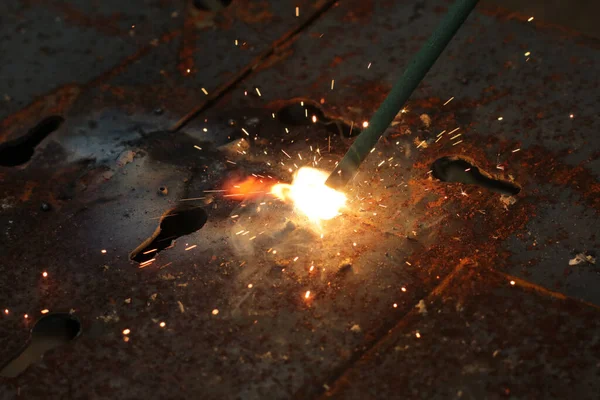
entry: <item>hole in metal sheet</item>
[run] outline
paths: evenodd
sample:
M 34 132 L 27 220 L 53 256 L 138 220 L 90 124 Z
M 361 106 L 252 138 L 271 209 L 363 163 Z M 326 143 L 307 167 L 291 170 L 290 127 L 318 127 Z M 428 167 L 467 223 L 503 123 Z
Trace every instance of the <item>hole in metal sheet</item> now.
M 326 115 L 318 103 L 311 100 L 301 100 L 297 99 L 290 102 L 278 110 L 277 115 L 279 121 L 286 125 L 297 126 L 308 126 L 314 124 L 319 124 L 325 126 L 328 131 L 346 138 L 357 136 L 361 131 L 358 125 L 349 123 L 340 119 L 331 118 Z
M 182 205 L 174 208 L 166 212 L 161 218 L 158 226 L 154 233 L 139 246 L 130 254 L 130 259 L 140 263 L 143 263 L 151 260 L 161 251 L 170 247 L 173 241 L 179 237 L 193 233 L 201 229 L 208 220 L 208 216 L 205 210 L 199 207 L 190 205 Z
M 13 378 L 17 376 L 27 369 L 29 365 L 37 361 L 48 351 L 65 344 L 78 337 L 81 333 L 81 322 L 75 315 L 68 313 L 52 313 L 43 316 L 37 321 L 31 331 L 30 336 L 26 345 L 19 353 L 5 364 L 0 370 L 0 376 L 9 378 Z
M 57 116 L 51 116 L 44 119 L 33 128 L 25 135 L 17 139 L 0 144 L 0 166 L 11 167 L 18 166 L 24 164 L 30 160 L 34 153 L 36 146 L 50 134 L 59 128 L 64 121 L 63 117 Z
M 455 182 L 467 184 L 474 184 L 482 187 L 494 192 L 506 195 L 517 195 L 521 190 L 520 186 L 515 183 L 500 179 L 493 178 L 492 175 L 481 169 L 474 163 L 466 159 L 459 156 L 448 156 L 437 159 L 432 165 L 432 176 L 444 182 Z
M 195 7 L 201 10 L 205 11 L 214 12 L 219 11 L 229 6 L 232 2 L 232 0 L 194 0 L 193 3 Z

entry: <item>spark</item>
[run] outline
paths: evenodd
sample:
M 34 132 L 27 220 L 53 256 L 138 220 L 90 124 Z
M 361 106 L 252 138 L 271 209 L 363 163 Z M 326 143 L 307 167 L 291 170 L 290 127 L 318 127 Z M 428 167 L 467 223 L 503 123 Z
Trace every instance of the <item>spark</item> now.
M 416 147 L 419 148 L 427 142 L 425 141 L 423 141 Z
M 238 46 L 238 39 L 235 39 L 234 44 L 235 42 L 235 46 Z
M 160 322 L 159 326 L 162 328 L 164 328 L 166 325 L 166 323 L 164 322 Z
M 232 164 L 236 165 L 236 163 L 232 161 L 228 160 L 226 160 L 226 162 Z
M 299 154 L 298 152 L 298 156 L 301 161 L 302 159 L 300 152 Z
M 123 335 L 127 335 L 130 334 L 131 330 L 127 328 L 122 331 Z
M 103 249 L 101 251 L 102 254 L 106 254 L 107 252 L 107 250 Z
M 406 261 L 405 262 L 406 264 L 410 266 L 412 266 L 412 264 L 410 262 Z
M 188 74 L 192 71 L 189 69 L 190 68 L 186 69 L 186 73 Z
M 371 62 L 370 62 L 367 67 L 369 70 L 372 64 Z
M 261 93 L 258 87 L 255 88 L 255 89 L 259 97 L 261 96 Z
M 463 140 L 460 140 L 456 142 L 451 145 L 453 146 L 457 145 L 463 142 Z
M 524 56 L 528 57 L 531 53 L 529 51 L 527 52 L 526 53 L 525 51 Z
M 534 19 L 533 15 L 532 17 L 531 17 L 526 21 L 530 22 L 534 20 Z
M 155 258 L 148 260 L 144 262 L 140 263 L 139 268 L 143 268 L 149 265 L 156 260 L 155 259 Z
M 272 113 L 272 118 L 275 119 L 276 117 L 275 113 Z
M 222 189 L 220 190 L 215 189 L 211 190 L 205 190 L 202 192 L 207 193 L 213 193 L 222 192 L 226 192 L 226 190 Z
M 515 153 L 521 150 L 522 149 L 518 148 L 514 150 L 512 150 L 512 153 Z
M 29 316 L 27 315 L 29 314 L 25 314 L 24 317 L 26 319 L 28 319 Z
M 403 288 L 402 286 L 401 291 L 406 292 L 406 288 L 404 286 Z
M 497 118 L 499 120 L 497 121 L 502 121 L 503 119 L 503 117 L 501 116 Z
M 367 128 L 369 126 L 369 122 L 367 121 L 363 121 L 363 122 L 362 124 L 363 128 Z
M 45 279 L 48 275 L 48 274 L 45 270 L 42 274 L 42 275 Z
M 347 199 L 345 194 L 337 191 L 325 185 L 327 179 L 329 174 L 324 171 L 307 167 L 302 167 L 295 173 L 292 184 L 277 184 L 272 187 L 271 193 L 281 200 L 293 202 L 295 208 L 306 216 L 313 222 L 318 224 L 322 220 L 329 220 L 339 215 L 339 211 L 345 204 Z
M 201 88 L 201 89 L 205 95 L 208 95 L 208 92 L 205 88 Z
M 283 128 L 285 129 L 286 133 L 289 133 L 289 129 L 286 127 L 287 128 Z
M 289 158 L 291 159 L 292 157 L 286 152 L 284 152 L 286 151 L 282 149 L 281 151 Z
M 421 334 L 417 331 L 415 335 L 417 338 L 421 338 Z
M 249 240 L 250 241 L 254 240 L 256 237 L 257 236 L 252 236 L 254 237 L 250 237 Z
M 453 97 L 452 97 L 446 101 L 443 105 L 444 106 L 445 106 L 449 103 L 455 98 Z
M 334 88 L 334 82 L 336 81 L 332 80 L 331 83 L 331 90 L 335 89 Z
M 315 123 L 317 122 L 317 118 L 316 115 L 313 115 L 312 118 L 312 122 Z
M 394 303 L 393 306 L 395 308 L 399 307 L 398 306 L 397 303 Z
M 298 260 L 299 258 L 297 255 L 293 260 L 294 262 Z
M 450 135 L 459 130 L 461 128 L 459 127 L 458 127 L 453 130 L 449 132 L 448 131 L 448 135 Z
M 191 250 L 192 249 L 196 247 L 197 247 L 197 245 L 194 245 L 190 246 L 186 248 L 185 247 L 185 251 Z
M 378 165 L 378 167 L 379 167 L 385 163 L 385 160 L 381 161 Z
M 570 114 L 569 116 L 572 120 L 574 118 L 574 114 Z
M 219 314 L 219 310 L 217 309 L 213 309 L 212 311 L 212 315 L 217 315 Z
M 311 273 L 314 269 L 314 266 L 311 266 L 309 270 Z
M 250 136 L 249 132 L 244 128 L 241 128 L 244 133 L 248 136 Z
M 443 135 L 446 131 L 447 130 L 444 130 L 442 131 L 438 134 L 435 136 L 439 137 Z
M 7 316 L 9 314 L 9 310 L 7 309 L 5 309 L 4 312 Z
M 453 140 L 461 136 L 463 134 L 458 134 L 450 138 L 450 140 Z
M 254 286 L 252 285 L 254 284 L 250 283 L 246 286 L 250 289 Z
M 436 138 L 435 144 L 436 143 L 443 138 L 443 136 L 439 136 L 437 140 Z
M 236 235 L 239 235 L 245 231 L 246 230 L 242 230 L 238 232 L 237 231 Z
M 193 147 L 199 150 L 202 150 L 202 148 L 197 145 L 194 145 Z
M 295 12 L 296 10 L 296 17 L 299 17 L 300 13 L 299 7 L 296 7 Z
M 305 296 L 303 296 L 307 299 L 309 298 L 311 293 L 310 291 L 306 291 Z

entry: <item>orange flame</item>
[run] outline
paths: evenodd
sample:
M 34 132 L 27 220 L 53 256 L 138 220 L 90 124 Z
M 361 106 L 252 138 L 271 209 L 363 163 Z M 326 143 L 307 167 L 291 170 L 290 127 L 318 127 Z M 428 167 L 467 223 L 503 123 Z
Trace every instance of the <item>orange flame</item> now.
M 224 188 L 226 192 L 225 196 L 237 200 L 243 200 L 247 198 L 257 197 L 270 192 L 271 188 L 276 182 L 276 181 L 270 178 L 266 178 L 250 176 L 246 178 L 233 178 L 225 183 Z

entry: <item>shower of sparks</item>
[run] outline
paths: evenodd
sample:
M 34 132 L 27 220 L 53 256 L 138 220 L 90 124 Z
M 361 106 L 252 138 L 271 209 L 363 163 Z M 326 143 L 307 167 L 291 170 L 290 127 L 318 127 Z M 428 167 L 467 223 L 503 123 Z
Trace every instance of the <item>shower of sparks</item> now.
M 308 167 L 302 167 L 295 173 L 292 184 L 277 184 L 272 187 L 271 193 L 281 200 L 293 202 L 295 209 L 301 212 L 313 222 L 318 223 L 322 220 L 329 220 L 339 215 L 340 210 L 345 204 L 347 199 L 345 194 L 337 191 L 325 185 L 328 175 L 326 172 Z
M 451 102 L 454 98 L 455 97 L 452 97 L 446 101 L 443 105 L 444 106 L 445 106 Z
M 530 22 L 534 20 L 534 19 L 533 15 L 532 17 L 531 17 L 526 21 Z
M 333 79 L 331 82 L 331 90 L 335 89 L 334 88 L 334 84 L 335 82 Z
M 201 88 L 201 89 L 205 95 L 208 95 L 208 92 L 205 88 Z

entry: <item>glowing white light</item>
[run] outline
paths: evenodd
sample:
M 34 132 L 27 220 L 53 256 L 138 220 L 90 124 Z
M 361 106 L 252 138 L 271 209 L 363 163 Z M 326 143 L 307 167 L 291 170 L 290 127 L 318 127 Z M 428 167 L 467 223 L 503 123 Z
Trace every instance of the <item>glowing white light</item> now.
M 308 167 L 302 167 L 296 173 L 291 184 L 277 184 L 272 187 L 271 193 L 283 201 L 292 201 L 296 209 L 308 217 L 308 219 L 316 223 L 322 220 L 329 220 L 339 215 L 341 208 L 346 204 L 346 195 L 331 188 L 324 184 L 329 176 L 326 172 Z

